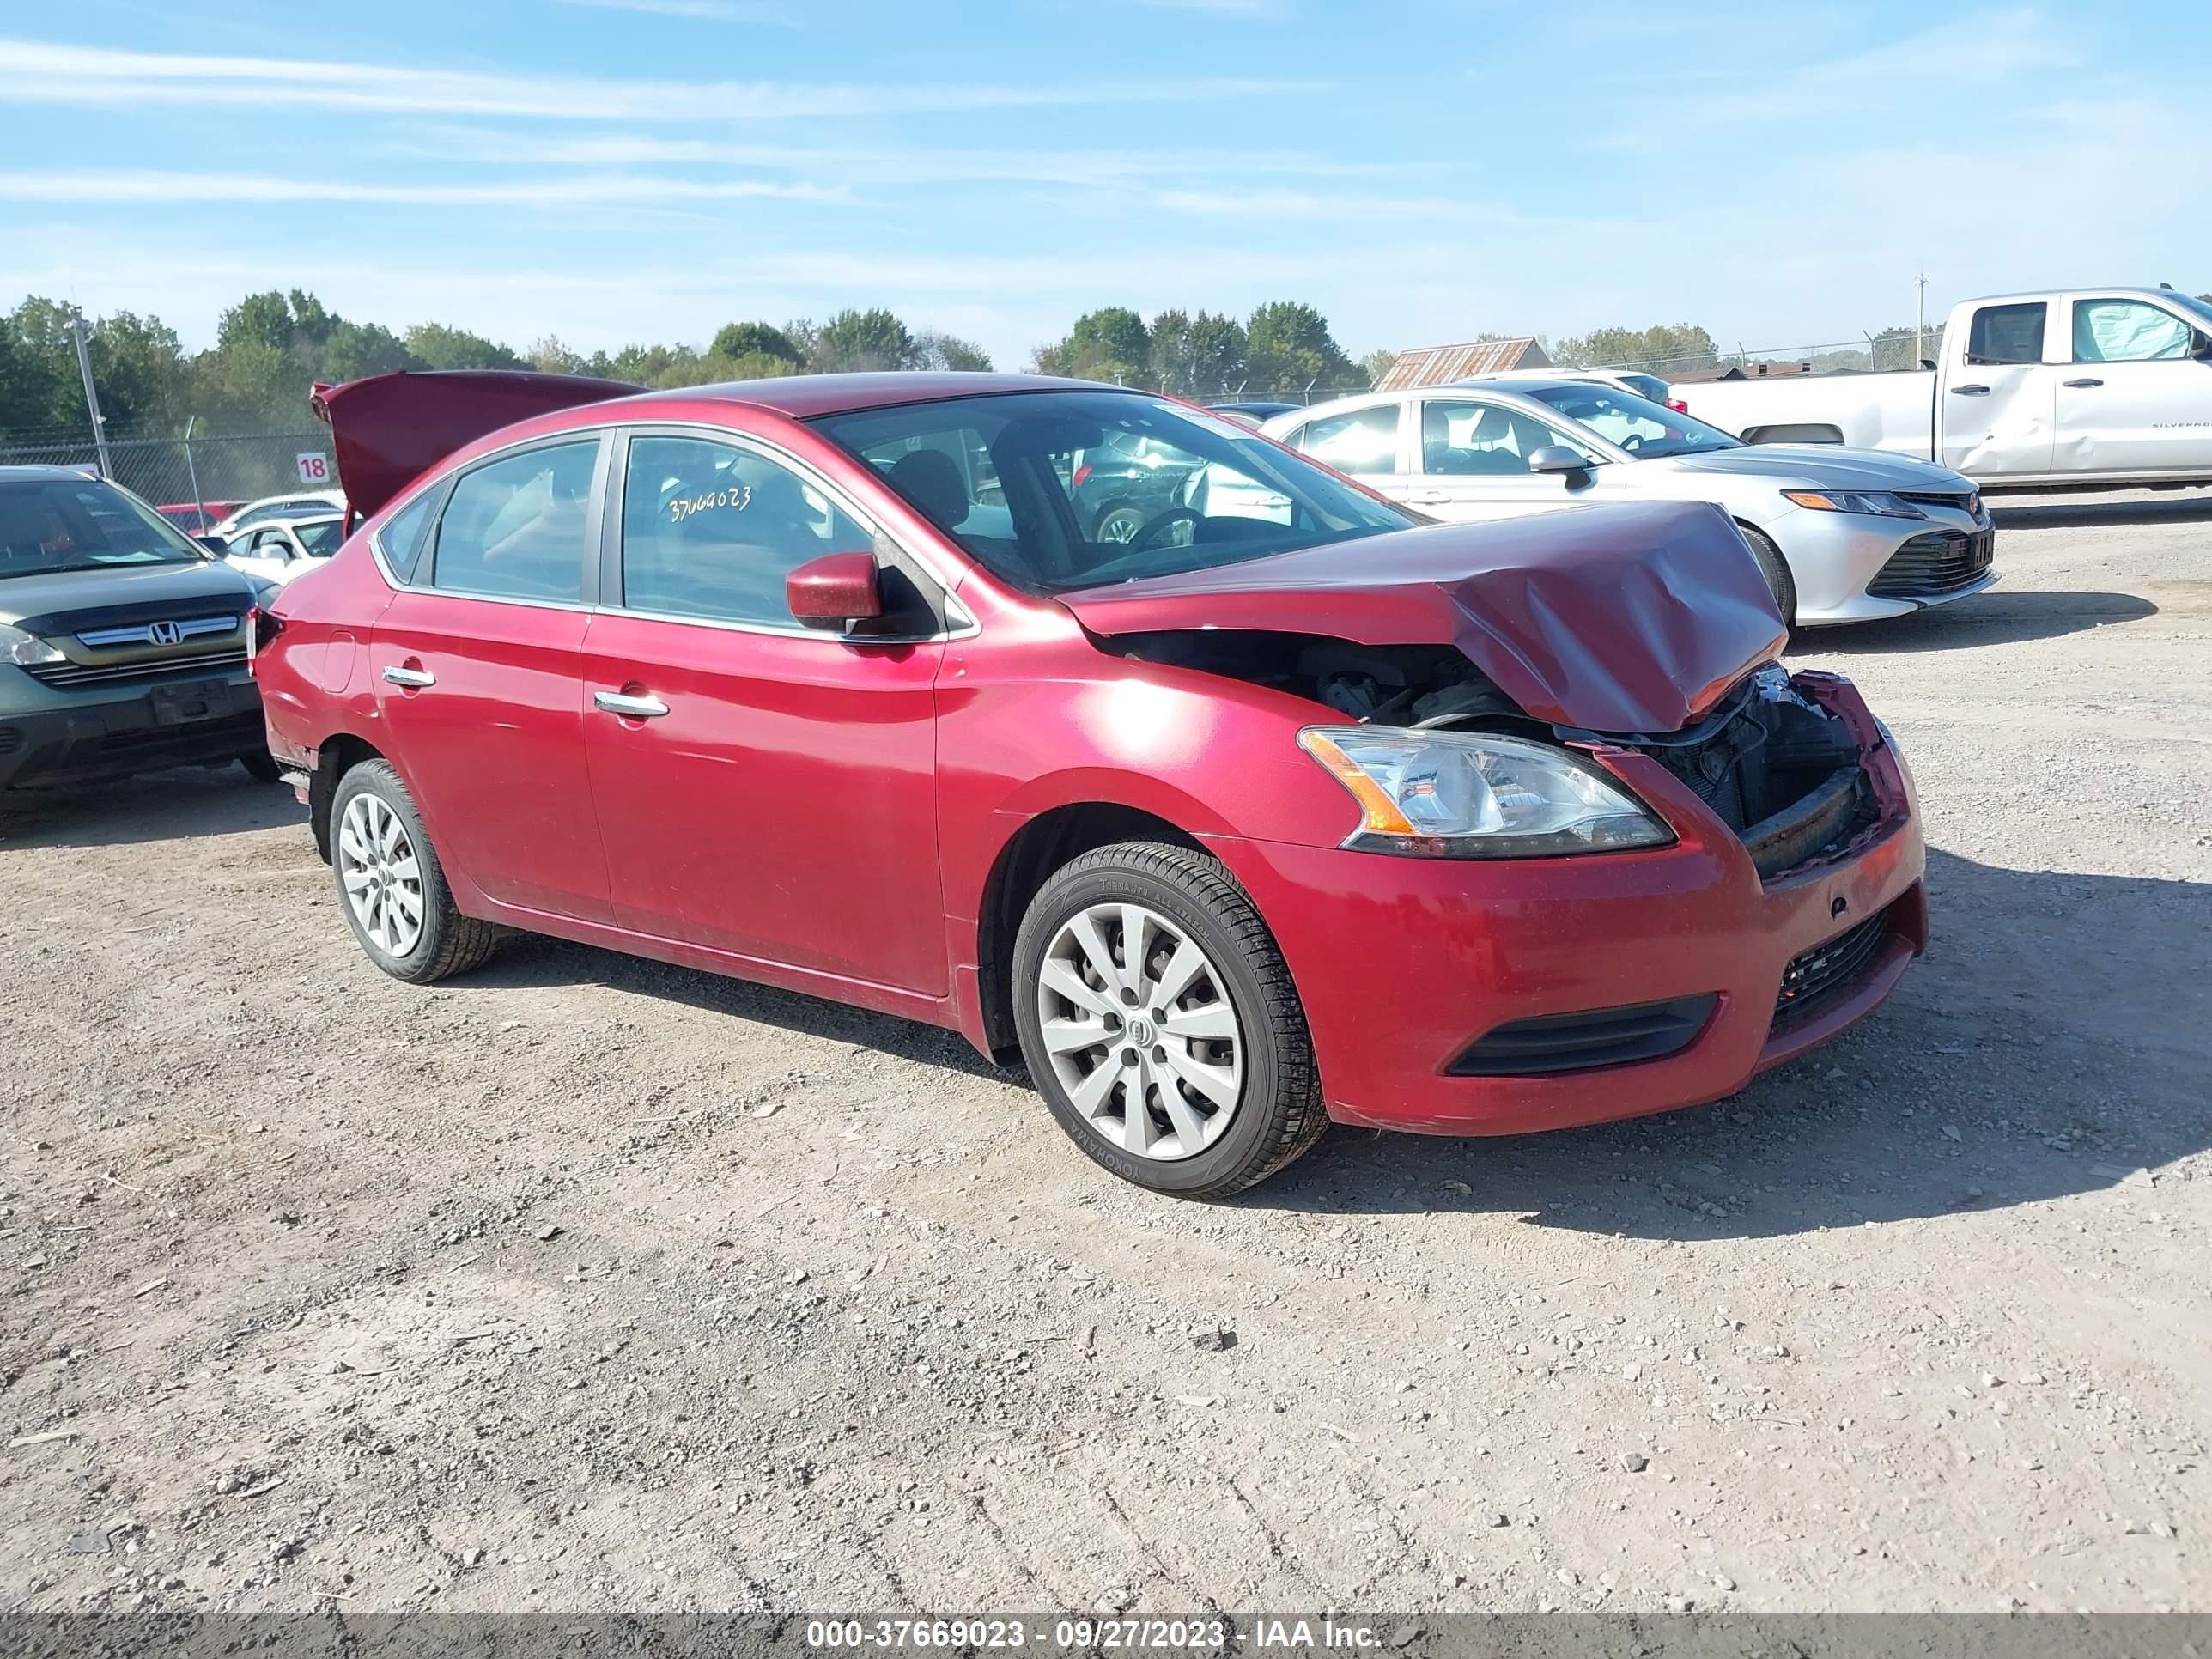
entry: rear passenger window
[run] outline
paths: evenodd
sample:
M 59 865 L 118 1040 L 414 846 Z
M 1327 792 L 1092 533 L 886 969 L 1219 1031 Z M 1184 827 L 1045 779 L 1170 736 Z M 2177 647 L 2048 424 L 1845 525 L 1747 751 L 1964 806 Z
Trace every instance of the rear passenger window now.
M 1294 447 L 1322 463 L 1346 474 L 1373 476 L 1393 473 L 1396 469 L 1400 404 L 1389 404 L 1310 422 L 1294 437 Z
M 2047 307 L 2042 302 L 1984 307 L 1975 313 L 1968 333 L 1967 362 L 1979 364 L 2034 363 L 2042 362 Z
M 434 487 L 422 491 L 416 499 L 386 522 L 377 533 L 377 543 L 391 570 L 403 584 L 411 580 L 422 530 L 439 493 Z
M 599 441 L 595 439 L 534 449 L 477 467 L 458 480 L 437 526 L 430 583 L 439 589 L 495 597 L 573 602 L 580 601 L 588 502 Z
M 624 490 L 622 539 L 623 603 L 630 609 L 669 616 L 783 627 L 796 626 L 787 603 L 785 580 L 797 567 L 830 553 L 873 550 L 874 537 L 812 485 L 776 461 L 735 446 L 691 437 L 639 436 L 629 443 Z

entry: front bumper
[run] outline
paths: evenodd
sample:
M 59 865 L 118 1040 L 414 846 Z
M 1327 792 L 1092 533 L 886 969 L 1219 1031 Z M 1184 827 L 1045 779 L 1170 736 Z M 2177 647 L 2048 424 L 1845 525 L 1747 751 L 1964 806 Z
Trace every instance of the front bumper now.
M 0 789 L 58 788 L 194 764 L 216 764 L 266 747 L 258 687 L 242 666 L 225 674 L 208 675 L 206 683 L 222 684 L 221 712 L 191 719 L 191 702 L 172 695 L 157 702 L 155 687 L 105 688 L 96 699 L 46 693 L 28 706 L 0 708 Z M 173 693 L 181 689 L 170 680 L 159 688 Z
M 1796 587 L 1798 624 L 1819 626 L 1886 619 L 1966 598 L 1993 586 L 1999 578 L 1995 565 L 1972 580 L 1934 590 L 1886 597 L 1869 591 L 1891 562 L 1914 539 L 1934 535 L 1991 535 L 1991 526 L 1961 513 L 1931 507 L 1923 520 L 1905 520 L 1793 507 L 1759 526 L 1783 552 Z
M 1762 882 L 1741 841 L 1656 763 L 1616 750 L 1601 757 L 1675 827 L 1679 844 L 1656 851 L 1534 860 L 1433 861 L 1273 842 L 1225 842 L 1217 845 L 1272 928 L 1301 994 L 1330 1116 L 1347 1124 L 1445 1134 L 1512 1133 L 1593 1123 L 1701 1103 L 1735 1093 L 1759 1072 L 1826 1041 L 1880 1005 L 1928 941 L 1923 848 L 1906 777 L 1852 693 L 1849 697 L 1881 816 L 1841 856 Z M 1513 1022 L 1706 998 L 1712 1010 L 1691 1041 L 1661 1057 L 1530 1075 L 1448 1075 L 1477 1038 Z M 1818 948 L 1879 917 L 1879 938 L 1852 958 L 1850 975 L 1778 1024 L 1786 969 L 1798 981 Z

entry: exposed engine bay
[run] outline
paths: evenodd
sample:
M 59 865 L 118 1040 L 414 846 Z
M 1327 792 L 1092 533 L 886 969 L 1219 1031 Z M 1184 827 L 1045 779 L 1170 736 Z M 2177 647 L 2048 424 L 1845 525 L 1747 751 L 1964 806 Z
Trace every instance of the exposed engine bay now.
M 1702 720 L 1669 734 L 1601 732 L 1555 725 L 1528 715 L 1466 656 L 1451 646 L 1366 646 L 1329 637 L 1249 630 L 1212 629 L 1120 635 L 1101 644 L 1128 658 L 1226 676 L 1277 689 L 1323 705 L 1352 721 L 1417 728 L 1493 732 L 1547 742 L 1601 744 L 1646 754 L 1690 789 L 1745 841 L 1762 876 L 1769 877 L 1838 854 L 1876 819 L 1872 788 L 1859 764 L 1857 742 L 1840 719 L 1800 693 L 1778 663 L 1757 670 L 1736 684 Z

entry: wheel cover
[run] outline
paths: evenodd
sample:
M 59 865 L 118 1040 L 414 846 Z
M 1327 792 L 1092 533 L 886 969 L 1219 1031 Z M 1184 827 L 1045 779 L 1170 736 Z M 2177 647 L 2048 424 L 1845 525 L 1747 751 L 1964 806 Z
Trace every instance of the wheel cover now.
M 415 950 L 422 934 L 425 908 L 420 864 L 404 823 L 390 805 L 374 793 L 355 795 L 343 811 L 337 841 L 338 870 L 347 902 L 361 930 L 377 948 L 393 958 L 404 958 Z
M 1188 932 L 1144 905 L 1107 902 L 1078 911 L 1061 924 L 1045 951 L 1036 989 L 1042 1042 L 1057 1080 L 1091 1129 L 1122 1151 L 1159 1162 L 1188 1158 L 1214 1145 L 1231 1125 L 1242 1097 L 1246 1042 L 1222 975 Z
M 1094 538 L 1100 544 L 1122 544 L 1133 540 L 1146 522 L 1142 514 L 1130 507 L 1117 507 L 1106 514 L 1099 522 Z

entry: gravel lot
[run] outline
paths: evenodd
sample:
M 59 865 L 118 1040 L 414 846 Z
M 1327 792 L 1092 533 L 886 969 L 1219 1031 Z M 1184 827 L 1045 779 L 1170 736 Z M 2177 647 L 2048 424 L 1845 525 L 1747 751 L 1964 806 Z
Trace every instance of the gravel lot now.
M 1223 1207 L 1158 1200 L 1114 1182 L 1069 1147 L 1034 1097 L 946 1034 L 568 945 L 517 940 L 482 973 L 427 993 L 380 977 L 353 945 L 289 792 L 198 772 L 35 811 L 0 834 L 0 969 L 10 997 L 0 1180 L 0 1431 L 38 1441 L 0 1451 L 0 1608 L 926 1609 L 1594 1608 L 2212 1610 L 2212 495 L 2002 507 L 2001 587 L 1938 614 L 1804 641 L 1797 659 L 1852 672 L 1900 735 L 1926 796 L 1937 943 L 1881 1017 L 1726 1103 L 1656 1120 L 1517 1140 L 1453 1142 L 1338 1132 L 1291 1175 Z

